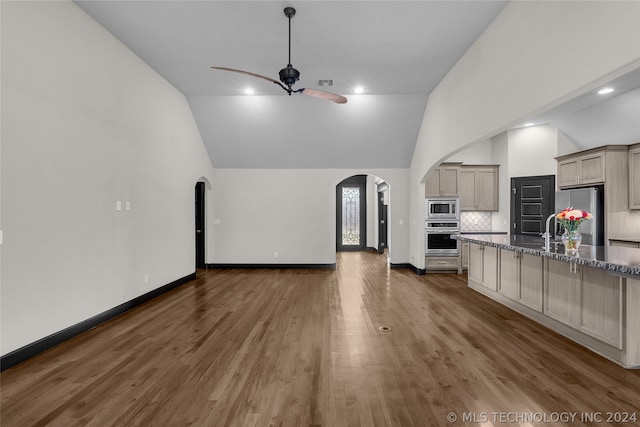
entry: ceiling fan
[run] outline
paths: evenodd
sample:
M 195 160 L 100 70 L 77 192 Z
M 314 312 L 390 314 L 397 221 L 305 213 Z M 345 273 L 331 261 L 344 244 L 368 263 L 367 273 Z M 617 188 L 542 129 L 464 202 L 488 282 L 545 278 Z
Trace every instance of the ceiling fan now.
M 280 81 L 258 74 L 242 70 L 230 68 L 213 66 L 210 68 L 218 70 L 229 71 L 248 75 L 263 79 L 279 85 L 283 89 L 290 95 L 293 93 L 300 93 L 307 95 L 332 101 L 336 103 L 342 104 L 347 102 L 347 98 L 340 95 L 320 90 L 304 88 L 298 89 L 292 89 L 292 86 L 299 80 L 300 72 L 291 65 L 291 18 L 295 16 L 296 10 L 292 7 L 284 7 L 284 13 L 289 21 L 289 60 L 287 66 L 279 71 L 279 75 Z

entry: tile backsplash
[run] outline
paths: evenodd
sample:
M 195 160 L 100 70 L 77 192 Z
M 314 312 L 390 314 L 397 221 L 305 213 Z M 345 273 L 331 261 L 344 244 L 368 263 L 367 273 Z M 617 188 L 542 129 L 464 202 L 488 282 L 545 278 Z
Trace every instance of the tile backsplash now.
M 469 212 L 465 211 L 460 213 L 460 228 L 462 232 L 488 231 L 492 230 L 492 212 Z

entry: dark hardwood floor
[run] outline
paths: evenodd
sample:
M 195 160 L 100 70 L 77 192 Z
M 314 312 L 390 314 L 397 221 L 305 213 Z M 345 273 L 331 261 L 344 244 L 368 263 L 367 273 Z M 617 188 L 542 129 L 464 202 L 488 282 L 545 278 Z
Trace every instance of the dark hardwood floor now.
M 622 368 L 466 287 L 466 275 L 438 274 L 419 276 L 408 270 L 388 270 L 383 256 L 373 253 L 347 252 L 338 254 L 338 270 L 199 270 L 197 279 L 15 367 L 1 373 L 1 423 L 2 427 L 49 426 L 341 426 L 432 426 L 585 425 L 628 426 L 640 424 L 620 417 L 640 416 L 640 372 Z M 607 413 L 621 414 L 614 422 L 607 422 Z M 582 422 L 587 415 L 601 422 Z M 391 332 L 378 330 L 387 325 Z

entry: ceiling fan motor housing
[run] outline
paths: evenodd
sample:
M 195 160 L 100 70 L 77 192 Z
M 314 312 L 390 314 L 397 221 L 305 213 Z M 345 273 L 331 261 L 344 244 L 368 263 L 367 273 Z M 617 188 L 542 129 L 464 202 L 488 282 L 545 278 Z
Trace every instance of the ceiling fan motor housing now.
M 279 76 L 281 81 L 290 89 L 292 85 L 293 85 L 298 81 L 301 73 L 290 64 L 286 65 L 288 66 L 279 71 Z

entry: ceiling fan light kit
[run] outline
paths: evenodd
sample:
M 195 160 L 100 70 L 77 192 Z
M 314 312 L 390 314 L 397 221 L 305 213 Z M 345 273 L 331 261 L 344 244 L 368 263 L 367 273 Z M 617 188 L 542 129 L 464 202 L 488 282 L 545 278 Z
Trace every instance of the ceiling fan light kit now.
M 287 66 L 279 71 L 279 75 L 280 81 L 258 74 L 249 72 L 242 70 L 224 67 L 212 66 L 211 68 L 216 70 L 229 71 L 248 75 L 266 80 L 278 85 L 290 95 L 293 93 L 301 93 L 305 95 L 311 96 L 332 101 L 336 103 L 342 104 L 347 102 L 347 98 L 341 95 L 315 89 L 306 89 L 308 88 L 295 89 L 291 87 L 300 79 L 300 72 L 291 65 L 291 19 L 295 16 L 296 12 L 295 8 L 291 7 L 284 7 L 284 13 L 289 21 L 289 60 Z M 320 80 L 319 83 L 322 87 L 322 82 L 327 82 L 329 87 L 333 84 L 333 80 Z

